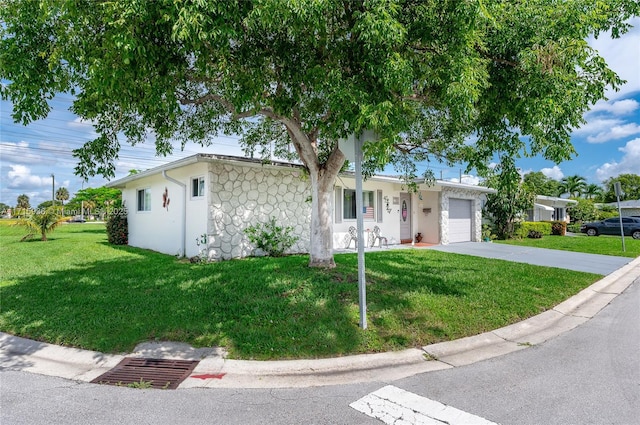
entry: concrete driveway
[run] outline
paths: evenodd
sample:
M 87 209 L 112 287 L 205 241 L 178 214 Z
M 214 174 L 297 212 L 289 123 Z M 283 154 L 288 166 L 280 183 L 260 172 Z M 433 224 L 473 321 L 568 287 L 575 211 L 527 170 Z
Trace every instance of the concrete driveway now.
M 573 252 L 511 245 L 496 243 L 470 242 L 447 244 L 427 248 L 439 251 L 505 260 L 543 266 L 553 267 L 585 272 L 607 275 L 633 260 L 634 258 Z

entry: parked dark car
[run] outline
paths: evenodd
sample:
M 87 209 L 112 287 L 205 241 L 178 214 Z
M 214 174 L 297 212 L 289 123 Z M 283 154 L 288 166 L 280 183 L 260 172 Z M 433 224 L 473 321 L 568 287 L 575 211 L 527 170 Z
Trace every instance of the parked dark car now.
M 69 220 L 67 220 L 71 223 L 84 223 L 87 221 L 81 216 L 75 216 Z
M 620 235 L 620 217 L 610 218 L 596 222 L 585 223 L 581 225 L 581 232 L 585 233 L 589 236 L 597 236 L 601 234 L 608 235 Z M 640 239 L 640 218 L 636 217 L 622 217 L 622 223 L 625 236 L 631 236 L 635 239 Z

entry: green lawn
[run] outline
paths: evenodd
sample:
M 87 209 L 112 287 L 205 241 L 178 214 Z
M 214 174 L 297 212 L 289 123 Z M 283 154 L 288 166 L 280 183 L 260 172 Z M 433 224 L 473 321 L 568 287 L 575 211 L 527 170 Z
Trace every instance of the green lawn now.
M 19 242 L 23 230 L 0 224 L 0 330 L 31 339 L 111 353 L 128 352 L 139 342 L 153 340 L 183 341 L 196 346 L 226 346 L 232 358 L 257 359 L 308 358 L 397 350 L 476 334 L 516 322 L 550 308 L 597 280 L 597 275 L 424 250 L 386 250 L 366 254 L 369 329 L 362 331 L 358 326 L 357 258 L 355 254 L 336 255 L 337 268 L 330 270 L 309 269 L 306 255 L 280 258 L 252 258 L 201 265 L 188 263 L 169 256 L 131 247 L 117 247 L 107 244 L 103 226 L 96 224 L 67 224 L 52 234 L 49 241 Z
M 493 242 L 508 244 L 535 247 L 599 254 L 629 257 L 634 258 L 640 256 L 640 240 L 636 240 L 630 237 L 625 237 L 625 243 L 626 253 L 622 249 L 622 241 L 620 236 L 604 236 L 590 237 L 583 234 L 578 234 L 574 236 L 556 236 L 546 235 L 539 239 L 528 238 L 508 240 L 497 240 Z

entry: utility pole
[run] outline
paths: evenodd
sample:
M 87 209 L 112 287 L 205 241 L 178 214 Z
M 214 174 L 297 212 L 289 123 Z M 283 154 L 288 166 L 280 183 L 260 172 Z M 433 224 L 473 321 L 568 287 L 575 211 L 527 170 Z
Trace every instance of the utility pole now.
M 54 174 L 51 174 L 52 180 L 52 206 L 55 206 L 55 178 Z

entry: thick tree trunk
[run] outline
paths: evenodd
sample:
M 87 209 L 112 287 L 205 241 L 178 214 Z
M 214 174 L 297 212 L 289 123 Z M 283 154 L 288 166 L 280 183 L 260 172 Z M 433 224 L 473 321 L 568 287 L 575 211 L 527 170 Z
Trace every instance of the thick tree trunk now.
M 292 142 L 301 160 L 306 166 L 310 176 L 312 193 L 311 223 L 309 252 L 310 256 L 309 266 L 330 268 L 335 267 L 333 252 L 333 234 L 332 201 L 334 182 L 345 161 L 345 156 L 337 147 L 332 151 L 324 163 L 319 163 L 316 141 L 313 137 L 303 132 L 300 123 L 294 119 L 272 116 L 272 118 L 280 120 L 285 126 Z
M 332 209 L 333 183 L 335 178 L 326 173 L 311 174 L 312 198 L 310 244 L 309 252 L 310 256 L 309 266 L 331 268 L 335 267 L 333 252 L 333 230 Z

